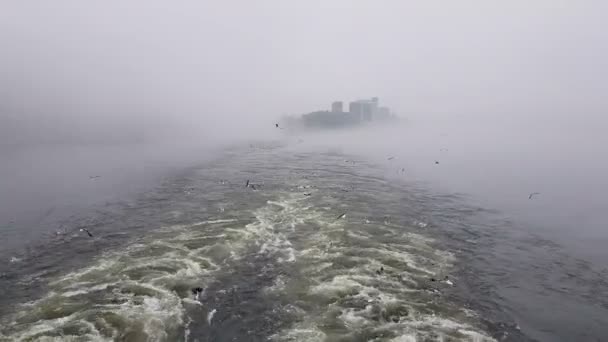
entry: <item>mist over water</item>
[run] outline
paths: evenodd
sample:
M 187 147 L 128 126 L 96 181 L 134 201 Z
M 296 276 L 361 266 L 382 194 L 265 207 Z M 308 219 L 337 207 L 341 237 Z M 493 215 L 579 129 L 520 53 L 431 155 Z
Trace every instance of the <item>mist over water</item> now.
M 599 248 L 590 248 L 606 241 L 606 232 L 602 213 L 608 208 L 603 198 L 608 188 L 608 183 L 602 178 L 608 167 L 598 156 L 605 155 L 608 140 L 598 127 L 603 127 L 601 122 L 593 120 L 583 124 L 573 117 L 571 123 L 548 123 L 537 125 L 530 123 L 483 123 L 468 122 L 443 124 L 439 121 L 428 122 L 413 122 L 401 132 L 389 135 L 400 136 L 382 147 L 391 150 L 393 155 L 403 155 L 406 169 L 410 168 L 412 177 L 427 181 L 432 188 L 469 194 L 475 202 L 486 207 L 499 209 L 528 224 L 531 231 L 556 239 L 573 248 L 586 257 L 591 257 L 600 265 L 606 260 Z M 528 195 L 534 192 L 541 193 L 532 200 L 528 200 Z M 581 125 L 591 127 L 581 130 Z
M 608 255 L 601 248 L 603 211 L 601 165 L 592 172 L 585 168 L 604 145 L 591 143 L 592 136 L 568 151 L 550 131 L 519 132 L 520 139 L 534 139 L 535 144 L 516 143 L 487 124 L 482 131 L 474 127 L 426 125 L 423 120 L 410 120 L 399 125 L 306 134 L 269 130 L 275 139 L 256 140 L 210 151 L 188 145 L 166 151 L 182 151 L 184 155 L 161 154 L 157 145 L 147 156 L 144 149 L 106 148 L 115 160 L 98 164 L 77 155 L 99 151 L 100 147 L 60 149 L 86 166 L 72 173 L 81 180 L 70 189 L 50 187 L 36 193 L 58 196 L 52 211 L 42 213 L 39 223 L 17 233 L 5 230 L 5 258 L 18 257 L 3 269 L 6 285 L 20 278 L 6 299 L 5 325 L 14 317 L 21 328 L 3 331 L 9 338 L 81 333 L 88 337 L 101 336 L 119 340 L 147 336 L 174 339 L 193 336 L 216 339 L 250 336 L 280 340 L 322 340 L 341 337 L 348 340 L 372 336 L 389 338 L 431 338 L 445 336 L 466 340 L 488 336 L 501 340 L 553 340 L 586 339 L 604 335 L 607 278 L 603 266 Z M 114 311 L 115 318 L 101 326 L 92 319 L 98 316 L 86 299 L 88 295 L 105 298 L 94 305 L 123 305 L 134 311 Z M 18 317 L 9 315 L 17 297 L 28 303 L 44 294 L 29 292 L 34 283 L 51 291 L 50 295 L 32 303 L 43 313 L 33 316 L 26 310 Z M 230 327 L 259 310 L 266 319 L 286 318 L 247 333 Z M 374 278 L 381 265 L 394 276 L 415 278 L 396 288 Z M 201 309 L 189 301 L 188 289 L 202 284 L 206 292 Z M 411 296 L 400 292 L 419 291 L 418 302 L 440 306 L 426 309 L 397 300 Z M 449 275 L 457 288 L 434 288 L 429 279 Z M 141 330 L 123 330 L 114 319 L 143 325 Z M 96 237 L 85 244 L 78 227 L 89 227 Z M 12 183 L 13 191 L 26 201 L 24 181 Z M 203 323 L 213 309 L 218 310 L 216 327 Z M 66 321 L 57 321 L 51 310 L 64 306 Z M 330 328 L 311 318 L 316 315 L 336 320 Z M 71 253 L 79 253 L 92 259 L 64 262 Z M 245 178 L 262 187 L 255 192 L 243 186 Z M 99 166 L 101 178 L 92 180 L 86 175 Z M 336 224 L 336 216 L 344 211 L 350 219 Z M 432 291 L 439 291 L 447 302 L 437 303 Z M 157 260 L 142 269 L 132 270 L 131 264 L 146 263 Z M 161 330 L 151 329 L 156 319 L 165 322 Z M 570 179 L 571 172 L 585 172 L 586 177 Z M 38 246 L 35 252 L 20 250 L 29 244 Z M 70 173 L 58 171 L 54 176 L 65 180 Z M 336 310 L 317 311 L 327 302 Z M 433 321 L 432 312 L 449 321 Z M 69 235 L 52 235 L 61 227 Z M 462 309 L 472 310 L 462 318 L 457 312 Z M 565 197 L 587 206 L 573 206 Z M 578 163 L 568 167 L 563 157 Z M 541 192 L 531 201 L 529 192 Z M 70 309 L 76 303 L 86 311 Z M 253 318 L 246 327 L 260 324 Z M 95 184 L 107 178 L 108 185 Z M 397 239 L 407 231 L 406 240 Z M 585 321 L 571 315 L 584 315 Z
M 430 340 L 497 341 L 596 341 L 608 337 L 608 262 L 606 221 L 608 182 L 607 100 L 608 56 L 607 4 L 600 1 L 512 1 L 508 3 L 415 1 L 231 1 L 214 4 L 188 1 L 170 5 L 159 1 L 108 1 L 98 4 L 61 0 L 50 3 L 18 2 L 0 4 L 0 340 L 128 340 L 425 341 Z M 290 127 L 284 116 L 328 109 L 332 101 L 349 101 L 376 96 L 403 119 L 398 123 L 328 131 L 302 132 Z M 194 299 L 191 289 L 204 288 Z
M 515 311 L 521 325 L 533 338 L 541 340 L 554 340 L 568 335 L 564 329 L 554 335 L 545 333 L 556 322 L 563 322 L 576 331 L 577 320 L 570 315 L 575 312 L 594 318 L 582 325 L 599 328 L 604 304 L 595 307 L 594 300 L 602 302 L 606 295 L 605 278 L 608 255 L 602 247 L 608 239 L 604 213 L 608 208 L 604 198 L 608 185 L 603 176 L 606 172 L 606 164 L 596 157 L 606 153 L 606 138 L 601 132 L 602 122 L 592 121 L 582 123 L 574 119 L 569 123 L 547 123 L 542 125 L 509 123 L 434 121 L 417 118 L 400 127 L 380 128 L 374 132 L 345 133 L 338 138 L 332 134 L 316 138 L 312 144 L 321 150 L 333 141 L 337 151 L 348 153 L 356 151 L 367 158 L 385 166 L 385 177 L 398 181 L 412 182 L 441 193 L 456 193 L 462 196 L 461 201 L 490 210 L 496 210 L 505 221 L 500 226 L 501 233 L 511 235 L 501 248 L 489 247 L 497 259 L 486 264 L 484 272 L 500 273 L 501 264 L 506 265 L 508 270 L 498 291 L 506 301 L 505 309 Z M 567 288 L 569 281 L 560 275 L 573 273 L 563 263 L 573 263 L 573 267 L 587 269 L 572 289 L 552 294 L 551 286 Z M 555 245 L 547 250 L 526 251 L 522 241 L 540 239 L 542 244 Z M 515 254 L 506 251 L 511 239 L 523 239 Z M 531 201 L 528 197 L 531 192 L 540 192 Z M 582 305 L 581 298 L 590 298 L 590 302 Z M 492 227 L 491 220 L 481 224 Z M 475 258 L 484 259 L 480 251 Z M 570 261 L 562 260 L 565 254 Z M 597 330 L 603 336 L 605 332 Z

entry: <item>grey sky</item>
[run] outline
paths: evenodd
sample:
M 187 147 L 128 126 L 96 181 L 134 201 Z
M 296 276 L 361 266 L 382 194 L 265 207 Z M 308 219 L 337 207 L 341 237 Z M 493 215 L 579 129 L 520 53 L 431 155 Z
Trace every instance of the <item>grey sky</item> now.
M 4 138 L 28 125 L 30 132 L 67 135 L 76 127 L 84 132 L 128 132 L 162 131 L 174 127 L 233 129 L 242 132 L 265 125 L 282 114 L 326 108 L 332 99 L 351 99 L 375 95 L 404 115 L 441 119 L 509 120 L 515 118 L 559 121 L 573 116 L 597 119 L 607 109 L 608 35 L 605 22 L 608 5 L 606 1 L 346 1 L 136 1 L 4 1 L 0 6 L 0 117 Z

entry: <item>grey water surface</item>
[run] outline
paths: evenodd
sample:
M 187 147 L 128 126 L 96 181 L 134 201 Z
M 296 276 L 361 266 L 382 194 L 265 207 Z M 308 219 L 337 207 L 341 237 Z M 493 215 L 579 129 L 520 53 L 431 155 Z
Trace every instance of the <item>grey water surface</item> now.
M 175 173 L 156 186 L 128 199 L 95 205 L 93 211 L 66 219 L 63 231 L 49 232 L 44 240 L 1 267 L 2 338 L 6 340 L 56 340 L 263 341 L 393 341 L 460 340 L 464 341 L 521 340 L 592 340 L 605 334 L 606 274 L 596 273 L 588 263 L 567 254 L 560 245 L 516 227 L 515 223 L 499 211 L 473 205 L 466 194 L 432 192 L 420 181 L 405 182 L 402 175 L 388 176 L 389 165 L 368 161 L 336 151 L 304 151 L 281 144 L 267 143 L 229 149 L 221 157 Z M 560 307 L 546 306 L 542 299 L 562 298 Z M 83 227 L 94 233 L 92 239 L 78 229 Z M 536 312 L 521 311 L 531 305 L 540 307 Z M 530 288 L 544 292 L 541 296 L 529 292 Z M 197 295 L 191 291 L 198 286 L 204 291 Z M 255 188 L 244 186 L 248 178 Z

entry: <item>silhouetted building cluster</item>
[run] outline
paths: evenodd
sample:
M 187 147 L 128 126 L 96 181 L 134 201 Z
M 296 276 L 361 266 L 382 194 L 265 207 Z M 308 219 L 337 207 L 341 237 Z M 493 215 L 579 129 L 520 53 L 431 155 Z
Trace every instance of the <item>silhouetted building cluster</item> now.
M 331 111 L 318 111 L 306 114 L 302 116 L 302 120 L 305 125 L 309 127 L 338 127 L 355 125 L 367 122 L 380 121 L 385 121 L 394 118 L 389 108 L 379 106 L 379 97 L 374 97 L 370 99 L 357 100 L 349 103 L 349 112 L 344 112 L 343 101 L 334 101 L 331 106 Z
M 335 113 L 342 113 L 343 111 L 343 102 L 341 101 L 336 101 L 332 103 L 332 112 Z

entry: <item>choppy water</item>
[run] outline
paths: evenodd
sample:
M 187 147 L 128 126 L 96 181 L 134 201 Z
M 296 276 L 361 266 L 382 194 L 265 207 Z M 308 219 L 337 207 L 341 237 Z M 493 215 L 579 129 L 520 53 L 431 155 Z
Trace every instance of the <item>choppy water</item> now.
M 518 316 L 516 298 L 521 299 L 525 278 L 537 271 L 549 290 L 566 291 L 583 283 L 581 294 L 600 294 L 600 305 L 606 305 L 605 275 L 591 271 L 586 264 L 559 255 L 559 247 L 540 239 L 505 231 L 512 224 L 497 213 L 466 205 L 462 195 L 433 195 L 417 185 L 404 182 L 401 175 L 383 176 L 382 167 L 336 153 L 299 153 L 278 147 L 231 150 L 225 158 L 188 170 L 132 201 L 111 203 L 79 218 L 72 218 L 61 223 L 65 230 L 52 229 L 40 244 L 15 256 L 1 267 L 1 341 L 467 341 L 529 340 L 525 327 L 535 323 Z M 602 330 L 574 331 L 572 336 L 597 336 Z M 589 318 L 599 320 L 604 311 L 598 307 Z M 538 256 L 536 262 L 519 263 L 521 257 Z M 78 230 L 82 227 L 90 229 L 93 239 Z M 191 291 L 198 286 L 204 290 L 198 295 Z M 256 189 L 244 186 L 248 178 Z M 545 267 L 559 267 L 559 271 L 541 269 Z M 552 253 L 551 258 L 543 258 L 543 253 Z

